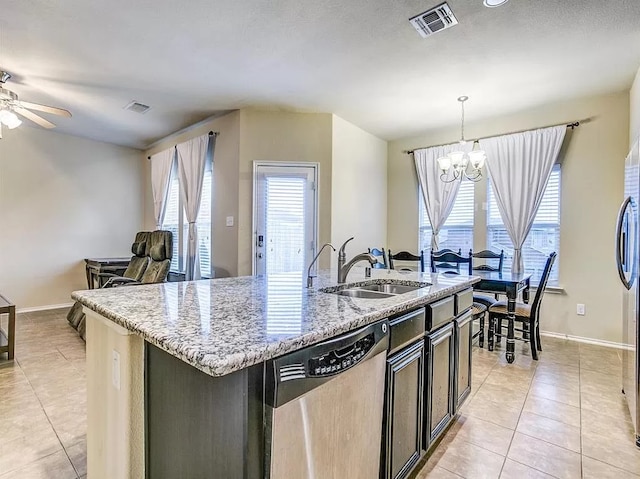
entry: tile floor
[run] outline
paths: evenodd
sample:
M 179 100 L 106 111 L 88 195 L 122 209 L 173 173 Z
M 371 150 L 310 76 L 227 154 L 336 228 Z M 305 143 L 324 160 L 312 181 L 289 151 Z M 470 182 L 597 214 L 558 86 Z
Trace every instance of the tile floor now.
M 472 393 L 453 424 L 421 470 L 412 476 L 417 479 L 475 478 L 536 479 L 548 478 L 623 479 L 640 477 L 640 449 L 636 448 L 630 416 L 621 389 L 621 350 L 543 337 L 542 344 L 544 349 L 538 362 L 531 360 L 528 344 L 517 343 L 518 359 L 511 365 L 506 364 L 503 348 L 492 353 L 474 347 Z
M 86 389 L 85 344 L 66 322 L 66 309 L 32 313 L 19 314 L 16 319 L 16 361 L 7 361 L 6 355 L 0 355 L 0 479 L 73 479 L 86 477 Z M 2 323 L 4 331 L 6 327 L 6 315 Z
M 473 391 L 458 417 L 424 467 L 412 476 L 418 479 L 433 478 L 555 478 L 619 479 L 640 477 L 640 450 L 634 446 L 630 420 L 620 389 L 621 362 L 619 350 L 542 337 L 544 350 L 538 363 L 530 359 L 527 345 L 519 346 L 517 363 L 507 365 L 502 351 L 490 352 L 474 348 Z M 5 355 L 0 357 L 0 479 L 86 478 L 86 380 L 84 343 L 66 323 L 66 309 L 20 314 L 17 319 L 16 361 L 8 362 Z

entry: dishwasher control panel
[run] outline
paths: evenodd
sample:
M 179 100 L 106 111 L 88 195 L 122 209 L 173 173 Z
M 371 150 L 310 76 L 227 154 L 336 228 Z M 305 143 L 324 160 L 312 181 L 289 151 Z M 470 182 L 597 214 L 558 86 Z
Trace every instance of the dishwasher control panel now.
M 330 351 L 320 356 L 312 357 L 308 360 L 308 377 L 319 377 L 332 375 L 347 369 L 356 364 L 372 349 L 375 343 L 375 338 L 373 333 L 372 333 L 343 348 Z

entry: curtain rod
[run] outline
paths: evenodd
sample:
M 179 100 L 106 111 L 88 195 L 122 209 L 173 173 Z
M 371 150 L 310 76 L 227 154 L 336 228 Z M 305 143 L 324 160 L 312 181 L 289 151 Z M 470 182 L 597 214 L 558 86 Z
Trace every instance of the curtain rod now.
M 537 129 L 554 127 L 563 125 L 563 123 L 559 123 L 561 124 L 551 125 L 546 127 L 542 127 L 523 130 L 516 131 L 494 135 L 478 138 L 474 140 L 467 140 L 473 142 L 482 139 L 496 138 L 496 137 L 514 134 L 521 133 Z M 415 148 L 411 150 L 405 150 L 404 153 L 408 154 L 412 154 L 416 149 L 430 148 L 444 146 L 452 144 L 453 143 L 444 143 L 444 144 L 421 147 Z M 580 125 L 581 121 L 584 122 L 588 120 L 581 120 L 572 122 L 565 125 L 567 128 L 571 128 L 572 130 Z
M 216 137 L 220 134 L 219 132 L 209 131 L 208 134 L 208 136 L 216 136 Z M 150 160 L 151 158 L 151 156 L 148 156 L 147 159 Z M 174 145 L 174 149 L 176 146 L 177 145 Z

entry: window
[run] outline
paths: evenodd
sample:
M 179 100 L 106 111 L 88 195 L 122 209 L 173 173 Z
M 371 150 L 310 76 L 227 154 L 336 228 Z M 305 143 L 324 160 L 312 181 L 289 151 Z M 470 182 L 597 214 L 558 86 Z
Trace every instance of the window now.
M 556 164 L 553 169 L 532 227 L 522 249 L 525 271 L 532 274 L 532 285 L 538 284 L 547 259 L 551 252 L 559 252 L 560 240 L 560 206 L 561 174 L 560 165 Z M 503 224 L 490 181 L 488 185 L 487 247 L 496 252 L 505 251 L 504 271 L 510 271 L 513 254 L 513 245 Z M 555 261 L 549 280 L 549 285 L 557 286 L 559 277 L 558 268 L 559 260 Z
M 173 232 L 173 254 L 171 262 L 170 271 L 176 273 L 184 273 L 188 238 L 188 224 L 180 195 L 180 185 L 177 167 L 177 161 L 174 161 L 169 188 L 165 215 L 163 220 L 162 229 Z M 197 220 L 199 256 L 201 274 L 203 278 L 212 278 L 211 237 L 212 195 L 213 177 L 212 164 L 210 154 L 206 163 L 200 207 Z
M 473 249 L 474 203 L 474 183 L 469 180 L 463 180 L 460 186 L 454 205 L 450 214 L 440 232 L 439 237 L 439 245 L 440 249 L 448 248 L 456 251 L 461 248 L 463 254 L 467 254 L 469 250 Z M 433 231 L 428 218 L 421 189 L 419 187 L 419 249 L 424 251 L 426 257 L 429 253 L 431 248 L 431 240 Z

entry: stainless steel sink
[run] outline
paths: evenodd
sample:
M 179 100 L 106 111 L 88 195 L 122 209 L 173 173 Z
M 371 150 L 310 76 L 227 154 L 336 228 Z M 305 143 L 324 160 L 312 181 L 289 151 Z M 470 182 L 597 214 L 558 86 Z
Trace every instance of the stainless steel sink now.
M 425 287 L 430 286 L 430 283 L 424 282 L 412 282 L 412 284 L 401 284 L 393 280 L 388 280 L 381 284 L 374 282 L 364 282 L 352 284 L 342 285 L 326 288 L 319 290 L 322 292 L 358 298 L 373 299 L 383 299 L 418 290 Z
M 389 298 L 395 296 L 395 294 L 385 293 L 386 292 L 371 291 L 363 289 L 354 288 L 352 289 L 345 289 L 335 292 L 335 294 L 352 297 L 370 299 L 380 299 Z
M 394 284 L 371 284 L 373 285 L 362 286 L 357 289 L 386 293 L 397 295 L 417 290 L 425 286 L 413 286 Z

